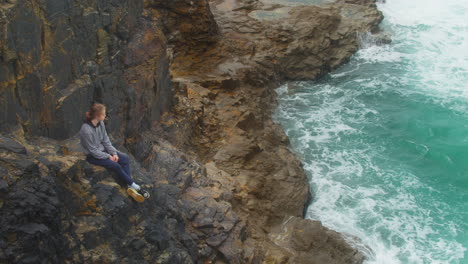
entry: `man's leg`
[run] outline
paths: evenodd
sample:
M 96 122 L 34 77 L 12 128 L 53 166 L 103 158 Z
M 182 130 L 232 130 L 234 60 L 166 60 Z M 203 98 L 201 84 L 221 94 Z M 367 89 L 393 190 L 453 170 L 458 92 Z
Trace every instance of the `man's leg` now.
M 118 151 L 117 152 L 118 158 L 119 156 L 118 162 L 129 177 L 131 178 L 130 167 L 130 163 L 129 159 L 127 155 Z
M 126 185 L 131 185 L 133 182 L 129 175 L 127 174 L 120 164 L 109 159 L 97 159 L 93 157 L 89 157 L 91 158 L 87 158 L 87 161 L 93 164 L 105 167 L 110 169 L 116 172 L 119 176 L 121 178 L 128 184 Z

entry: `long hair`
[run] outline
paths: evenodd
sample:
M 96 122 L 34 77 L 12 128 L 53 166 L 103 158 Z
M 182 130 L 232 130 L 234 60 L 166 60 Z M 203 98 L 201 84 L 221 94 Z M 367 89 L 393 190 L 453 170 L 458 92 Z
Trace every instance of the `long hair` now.
M 104 104 L 98 103 L 93 103 L 90 108 L 85 114 L 85 118 L 87 121 L 91 121 L 94 118 L 99 114 L 103 112 L 106 108 Z

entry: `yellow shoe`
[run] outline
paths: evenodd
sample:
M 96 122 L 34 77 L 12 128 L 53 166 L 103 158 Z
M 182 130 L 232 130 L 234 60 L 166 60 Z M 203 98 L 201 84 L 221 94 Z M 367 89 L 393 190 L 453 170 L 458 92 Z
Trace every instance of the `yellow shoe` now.
M 128 188 L 127 191 L 128 194 L 136 201 L 140 203 L 144 201 L 145 199 L 142 195 L 138 193 L 138 191 L 132 188 Z

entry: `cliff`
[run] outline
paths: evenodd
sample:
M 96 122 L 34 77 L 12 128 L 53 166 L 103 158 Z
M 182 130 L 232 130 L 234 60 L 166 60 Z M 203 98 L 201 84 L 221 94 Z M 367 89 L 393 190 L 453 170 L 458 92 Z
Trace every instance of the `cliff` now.
M 280 126 L 270 119 L 275 105 L 274 88 L 288 80 L 314 79 L 346 62 L 358 48 L 358 35 L 370 31 L 376 33 L 382 17 L 372 0 L 345 0 L 309 6 L 295 6 L 268 1 L 146 0 L 124 1 L 0 0 L 0 122 L 0 262 L 23 263 L 342 263 L 363 263 L 364 255 L 346 242 L 350 238 L 323 227 L 320 222 L 304 219 L 304 209 L 312 198 L 302 164 L 289 149 L 288 140 Z M 132 177 L 152 192 L 151 199 L 139 205 L 126 195 L 124 186 L 111 171 L 86 163 L 79 147 L 77 135 L 84 113 L 93 100 L 106 104 L 109 118 L 105 123 L 114 146 L 131 157 Z

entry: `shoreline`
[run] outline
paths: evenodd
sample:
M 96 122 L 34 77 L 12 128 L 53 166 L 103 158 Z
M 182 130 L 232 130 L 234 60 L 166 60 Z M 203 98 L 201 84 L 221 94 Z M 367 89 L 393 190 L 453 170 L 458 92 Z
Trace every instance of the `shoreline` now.
M 329 60 L 325 53 L 322 61 L 316 59 L 310 64 L 298 65 L 308 54 L 312 55 L 320 43 L 312 43 L 309 47 L 301 48 L 299 55 L 284 48 L 282 43 L 302 45 L 318 23 L 325 28 L 334 28 L 339 32 L 340 19 L 333 19 L 336 14 L 330 9 L 313 6 L 294 7 L 289 20 L 295 24 L 305 23 L 298 30 L 286 29 L 287 23 L 277 27 L 268 20 L 260 21 L 250 17 L 249 13 L 258 10 L 272 10 L 267 6 L 227 6 L 220 0 L 217 5 L 210 6 L 215 20 L 220 27 L 220 35 L 217 44 L 197 54 L 184 50 L 177 54 L 170 69 L 175 81 L 183 87 L 179 101 L 188 98 L 198 111 L 192 116 L 202 116 L 198 121 L 201 128 L 191 142 L 196 148 L 195 152 L 205 163 L 213 164 L 224 172 L 225 180 L 246 188 L 233 188 L 233 209 L 246 223 L 247 231 L 253 239 L 247 238 L 243 245 L 252 245 L 256 248 L 266 248 L 266 258 L 276 264 L 287 259 L 296 263 L 307 263 L 314 259 L 320 259 L 320 252 L 313 257 L 311 245 L 315 244 L 316 248 L 325 247 L 322 251 L 341 256 L 326 260 L 335 263 L 362 263 L 365 257 L 341 238 L 341 234 L 323 227 L 319 221 L 304 219 L 306 210 L 313 198 L 307 177 L 302 167 L 302 163 L 290 149 L 289 141 L 281 126 L 272 120 L 272 114 L 277 105 L 276 94 L 273 90 L 291 80 L 312 80 L 345 63 L 358 48 L 358 40 L 350 31 L 375 31 L 383 17 L 373 4 L 358 7 L 354 12 L 368 12 L 372 18 L 354 21 L 355 25 L 347 29 L 348 35 L 337 35 L 335 41 L 339 49 L 330 44 L 328 49 L 336 60 Z M 328 244 L 301 236 L 309 246 L 300 246 L 295 242 L 298 238 L 291 231 L 299 226 L 303 229 L 330 240 Z M 318 21 L 304 21 L 304 17 L 316 16 Z M 243 43 L 246 48 L 232 47 L 233 43 Z M 203 69 L 192 72 L 188 70 L 195 65 Z M 202 58 L 193 65 L 190 58 Z M 321 30 L 324 35 L 331 34 L 325 30 Z M 294 66 L 286 66 L 294 60 Z M 304 32 L 309 26 L 312 30 Z M 227 9 L 242 11 L 232 12 Z M 258 162 L 254 166 L 252 160 Z M 263 38 L 262 33 L 269 37 Z
M 0 170 L 4 172 L 0 182 L 0 212 L 2 216 L 0 228 L 0 259 L 11 262 L 96 263 L 108 262 L 195 263 L 363 263 L 365 256 L 346 242 L 340 234 L 323 226 L 319 221 L 303 219 L 312 195 L 301 161 L 290 149 L 289 140 L 281 126 L 271 119 L 277 104 L 275 88 L 292 80 L 312 80 L 342 65 L 358 50 L 357 32 L 378 32 L 378 26 L 383 18 L 373 0 L 342 0 L 319 6 L 288 6 L 251 1 L 211 0 L 179 1 L 148 1 L 122 2 L 115 6 L 114 1 L 104 0 L 97 6 L 90 4 L 69 8 L 52 1 L 48 6 L 17 0 L 0 6 L 0 10 L 10 25 L 0 33 L 1 68 L 4 73 L 0 80 L 4 100 L 0 144 Z M 113 145 L 119 150 L 129 155 L 134 180 L 152 193 L 149 201 L 138 204 L 127 196 L 123 183 L 113 173 L 85 162 L 76 133 L 81 125 L 81 116 L 92 101 L 104 102 L 111 117 L 105 124 Z M 29 29 L 21 22 L 26 19 L 38 21 Z

